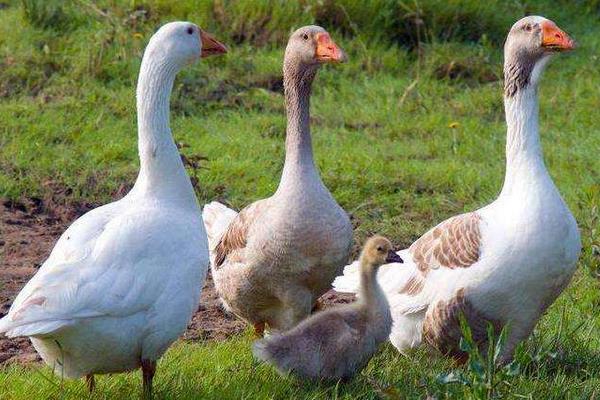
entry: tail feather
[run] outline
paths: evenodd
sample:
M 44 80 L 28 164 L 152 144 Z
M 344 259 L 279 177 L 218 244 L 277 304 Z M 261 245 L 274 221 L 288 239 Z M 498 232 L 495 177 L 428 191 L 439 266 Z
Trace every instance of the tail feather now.
M 271 356 L 267 348 L 268 344 L 265 339 L 261 339 L 255 341 L 252 346 L 252 352 L 255 358 L 259 360 L 264 362 L 268 362 L 271 360 Z
M 332 284 L 334 290 L 340 293 L 357 293 L 359 288 L 360 277 L 359 270 L 359 261 L 354 261 L 354 262 L 344 267 L 343 274 L 335 278 Z
M 0 319 L 0 334 L 5 333 L 10 329 L 10 325 L 8 317 L 8 315 Z
M 273 334 L 266 338 L 255 341 L 252 346 L 252 352 L 255 358 L 262 361 L 273 365 L 280 373 L 284 374 L 291 371 L 293 366 L 293 361 L 290 357 L 290 351 L 285 351 L 283 343 L 279 343 L 280 339 L 285 339 L 285 337 L 279 334 Z
M 404 263 L 396 263 L 386 264 L 380 267 L 377 276 L 377 280 L 385 293 L 397 292 L 399 288 L 403 287 L 410 278 L 415 274 L 416 268 L 412 261 L 412 257 L 408 254 L 407 250 L 402 250 L 397 253 L 403 258 Z M 360 272 L 359 261 L 356 261 L 344 267 L 343 274 L 335 278 L 332 285 L 333 289 L 340 293 L 352 293 L 357 294 L 359 290 L 360 278 Z
M 0 334 L 4 333 L 7 337 L 12 338 L 22 336 L 33 336 L 46 335 L 54 332 L 64 327 L 71 322 L 67 320 L 50 320 L 17 324 L 8 320 L 10 319 L 6 316 L 0 320 Z
M 202 214 L 204 223 L 206 229 L 212 260 L 212 252 L 231 223 L 237 215 L 235 211 L 218 202 L 214 201 L 204 206 Z

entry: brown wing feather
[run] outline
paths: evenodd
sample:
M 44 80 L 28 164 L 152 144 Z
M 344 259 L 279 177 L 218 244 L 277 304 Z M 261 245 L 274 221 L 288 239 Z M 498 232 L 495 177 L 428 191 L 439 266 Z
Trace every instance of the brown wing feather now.
M 459 349 L 459 343 L 462 336 L 460 325 L 461 314 L 464 317 L 470 328 L 474 342 L 481 346 L 485 346 L 488 337 L 487 332 L 488 323 L 492 324 L 495 335 L 499 334 L 502 328 L 503 324 L 499 321 L 486 317 L 483 313 L 477 310 L 467 297 L 464 289 L 459 289 L 455 296 L 447 301 L 439 301 L 430 307 L 425 317 L 423 324 L 423 339 L 432 346 L 444 354 L 449 355 L 459 360 L 464 360 L 465 354 Z
M 399 292 L 401 294 L 406 294 L 410 296 L 416 295 L 422 291 L 424 287 L 424 280 L 419 276 L 415 276 L 417 275 L 411 277 Z
M 443 222 L 418 239 L 409 249 L 419 270 L 426 274 L 431 269 L 441 266 L 452 269 L 459 268 L 467 268 L 479 260 L 481 240 L 481 233 L 479 227 L 481 217 L 473 212 L 453 217 Z
M 262 205 L 263 203 L 259 201 L 252 204 L 240 211 L 236 217 L 231 223 L 221 238 L 215 249 L 215 267 L 219 267 L 223 264 L 227 257 L 237 250 L 243 249 L 247 244 L 247 237 L 249 229 L 253 222 L 261 213 L 263 208 Z

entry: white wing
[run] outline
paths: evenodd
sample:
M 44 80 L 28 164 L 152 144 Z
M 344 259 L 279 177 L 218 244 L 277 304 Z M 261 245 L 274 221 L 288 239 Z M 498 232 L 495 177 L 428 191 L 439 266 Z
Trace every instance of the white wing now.
M 200 218 L 192 218 L 175 210 L 153 209 L 147 208 L 128 212 L 122 215 L 114 215 L 117 202 L 94 210 L 78 219 L 60 238 L 48 259 L 17 297 L 8 314 L 0 323 L 0 331 L 6 331 L 10 336 L 47 334 L 79 319 L 106 316 L 122 317 L 151 309 L 172 278 L 196 267 L 199 278 L 206 271 L 208 259 L 206 245 L 202 240 L 202 230 L 189 221 L 197 219 L 200 224 Z
M 209 243 L 209 248 L 212 252 L 231 223 L 235 219 L 238 214 L 237 212 L 216 201 L 213 201 L 203 207 L 202 215 Z

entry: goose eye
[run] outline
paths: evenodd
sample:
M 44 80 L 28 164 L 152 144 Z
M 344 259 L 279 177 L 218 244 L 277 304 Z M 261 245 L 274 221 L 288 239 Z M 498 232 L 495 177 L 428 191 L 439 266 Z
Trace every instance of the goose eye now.
M 531 32 L 532 28 L 531 24 L 527 24 L 524 26 L 524 30 L 529 32 L 530 30 Z
M 190 35 L 192 35 L 194 32 L 194 28 L 192 27 L 188 27 L 187 29 L 187 33 Z
M 377 251 L 382 252 L 385 250 L 380 246 L 378 246 L 377 249 Z
M 304 33 L 302 36 L 303 40 L 305 40 L 305 41 L 309 39 L 309 38 L 308 34 Z

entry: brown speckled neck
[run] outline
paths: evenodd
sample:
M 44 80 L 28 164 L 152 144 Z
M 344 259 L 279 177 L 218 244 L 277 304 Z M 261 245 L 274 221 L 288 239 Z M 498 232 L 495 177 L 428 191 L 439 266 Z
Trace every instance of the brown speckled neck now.
M 535 63 L 525 59 L 520 60 L 515 57 L 511 57 L 506 60 L 504 67 L 504 96 L 508 98 L 514 97 L 517 92 L 526 88 L 530 83 L 530 79 Z

